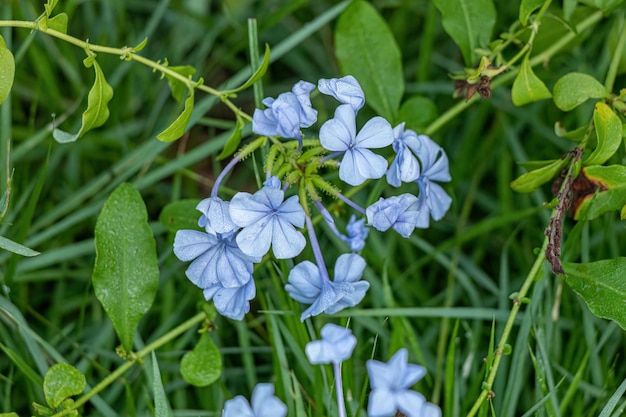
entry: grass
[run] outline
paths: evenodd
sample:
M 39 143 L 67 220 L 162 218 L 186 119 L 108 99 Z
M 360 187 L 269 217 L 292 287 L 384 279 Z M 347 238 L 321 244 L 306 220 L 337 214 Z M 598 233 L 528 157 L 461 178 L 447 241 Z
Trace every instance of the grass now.
M 155 351 L 165 392 L 174 416 L 219 416 L 223 402 L 238 394 L 248 397 L 257 382 L 274 381 L 277 394 L 289 406 L 291 415 L 332 416 L 334 384 L 331 368 L 309 365 L 303 348 L 325 322 L 349 323 L 359 342 L 350 362 L 343 364 L 349 416 L 363 415 L 368 383 L 364 362 L 372 357 L 385 361 L 400 347 L 408 347 L 412 361 L 428 368 L 428 376 L 416 386 L 428 399 L 442 405 L 446 416 L 466 415 L 479 394 L 487 370 L 484 362 L 499 339 L 512 306 L 509 296 L 520 289 L 538 253 L 550 213 L 542 204 L 551 199 L 549 184 L 526 196 L 511 191 L 509 183 L 524 171 L 515 162 L 556 158 L 573 145 L 553 135 L 555 120 L 571 129 L 589 122 L 589 106 L 564 115 L 549 100 L 517 108 L 510 101 L 510 80 L 495 88 L 490 100 L 476 100 L 431 135 L 448 152 L 453 180 L 446 188 L 455 201 L 445 218 L 408 239 L 372 231 L 363 255 L 369 263 L 364 276 L 372 285 L 363 303 L 354 309 L 300 323 L 301 306 L 289 298 L 283 288 L 292 262 L 267 261 L 256 269 L 257 297 L 245 322 L 218 319 L 213 337 L 223 356 L 223 376 L 210 387 L 190 387 L 179 373 L 180 357 L 200 339 L 193 328 Z M 127 180 L 142 192 L 157 243 L 161 273 L 157 300 L 139 327 L 134 349 L 140 350 L 195 314 L 203 295 L 184 276 L 185 265 L 172 255 L 172 235 L 157 220 L 162 207 L 175 200 L 206 197 L 223 162 L 216 160 L 234 122 L 231 112 L 212 96 L 198 96 L 188 136 L 169 145 L 154 138 L 183 108 L 171 98 L 166 81 L 143 66 L 103 55 L 98 60 L 115 92 L 109 122 L 72 144 L 58 145 L 51 137 L 51 124 L 76 132 L 94 73 L 82 66 L 83 50 L 37 33 L 3 28 L 2 35 L 17 59 L 17 72 L 12 96 L 0 108 L 0 167 L 10 160 L 10 169 L 0 169 L 2 189 L 11 176 L 10 206 L 0 225 L 0 234 L 43 253 L 30 259 L 0 251 L 0 279 L 4 282 L 0 308 L 0 411 L 31 415 L 31 402 L 44 403 L 41 380 L 52 363 L 68 362 L 84 373 L 91 388 L 125 362 L 114 353 L 119 343 L 110 322 L 95 296 L 90 280 L 95 257 L 93 235 L 96 218 L 112 189 Z M 91 42 L 119 47 L 150 39 L 142 55 L 174 65 L 194 65 L 210 87 L 239 85 L 249 73 L 247 18 L 257 18 L 259 41 L 272 47 L 272 63 L 263 80 L 263 95 L 274 97 L 301 79 L 312 81 L 341 75 L 333 47 L 333 24 L 347 2 L 261 2 L 145 1 L 61 2 L 57 8 L 69 15 L 68 33 Z M 582 416 L 619 414 L 625 405 L 617 394 L 614 413 L 605 408 L 626 377 L 623 330 L 614 323 L 594 317 L 581 299 L 546 266 L 542 267 L 517 318 L 509 342 L 513 351 L 504 357 L 491 391 L 496 395 L 478 415 L 523 415 Z M 457 104 L 448 73 L 461 68 L 461 54 L 443 30 L 439 13 L 429 2 L 380 2 L 374 2 L 391 27 L 402 52 L 408 96 L 423 95 L 434 101 L 439 115 Z M 626 245 L 625 228 L 615 212 L 582 224 L 566 219 L 563 259 L 584 262 L 621 256 Z M 152 362 L 148 358 L 143 366 L 135 366 L 84 406 L 83 415 L 146 415 L 154 409 Z M 551 87 L 566 71 L 583 71 L 602 79 L 611 61 L 605 43 L 615 17 L 611 15 L 535 71 Z M 3 2 L 0 6 L 1 19 L 33 20 L 42 12 L 38 2 Z M 233 190 L 253 190 L 262 161 L 259 155 L 225 184 Z M 344 247 L 324 226 L 319 236 L 328 261 L 334 261 Z M 516 6 L 498 2 L 497 34 L 518 18 Z M 539 33 L 533 54 L 539 54 L 551 45 L 541 34 L 565 30 L 548 17 Z M 251 114 L 256 104 L 252 90 L 243 91 L 234 103 Z M 333 109 L 319 96 L 312 97 L 323 121 Z M 378 195 L 367 187 L 354 197 L 365 203 Z M 624 163 L 623 146 L 612 161 Z M 617 76 L 616 90 L 624 84 L 624 74 Z

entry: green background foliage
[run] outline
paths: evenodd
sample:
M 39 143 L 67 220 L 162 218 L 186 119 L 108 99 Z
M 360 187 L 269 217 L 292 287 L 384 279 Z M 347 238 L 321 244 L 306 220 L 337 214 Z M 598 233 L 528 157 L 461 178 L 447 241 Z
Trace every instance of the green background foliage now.
M 302 79 L 312 82 L 351 73 L 362 81 L 368 105 L 358 113 L 358 126 L 377 113 L 429 134 L 447 150 L 453 181 L 445 187 L 455 200 L 447 217 L 408 239 L 372 231 L 363 254 L 369 264 L 364 275 L 372 287 L 360 307 L 301 325 L 298 306 L 282 289 L 292 263 L 266 261 L 255 270 L 257 297 L 245 322 L 216 318 L 214 331 L 199 336 L 196 321 L 94 397 L 83 408 L 84 414 L 104 416 L 160 414 L 217 416 L 224 401 L 240 394 L 248 397 L 256 383 L 271 381 L 293 416 L 335 415 L 331 370 L 309 364 L 302 350 L 325 322 L 348 323 L 359 341 L 352 359 L 343 365 L 349 415 L 357 415 L 366 395 L 365 361 L 373 356 L 386 361 L 399 347 L 407 347 L 412 362 L 426 366 L 429 375 L 416 386 L 429 400 L 444 405 L 444 416 L 466 415 L 481 391 L 486 367 L 512 307 L 511 294 L 518 291 L 535 260 L 549 220 L 552 182 L 564 165 L 560 158 L 590 132 L 589 157 L 598 143 L 611 145 L 596 152 L 591 166 L 583 168 L 588 177 L 609 182 L 609 193 L 587 198 L 580 209 L 589 221 L 564 220 L 562 256 L 569 279 L 561 280 L 542 263 L 510 336 L 511 354 L 504 356 L 491 390 L 497 394 L 488 405 L 499 415 L 521 415 L 534 407 L 550 415 L 598 415 L 626 376 L 626 368 L 620 358 L 626 348 L 623 331 L 616 322 L 598 318 L 583 299 L 585 278 L 598 269 L 610 281 L 620 281 L 611 271 L 622 270 L 626 233 L 619 212 L 626 192 L 620 184 L 626 153 L 611 121 L 624 116 L 609 108 L 605 134 L 588 127 L 598 100 L 625 87 L 623 54 L 612 89 L 603 84 L 624 26 L 623 1 L 554 1 L 543 18 L 531 50 L 508 71 L 494 78 L 490 100 L 455 98 L 450 75 L 478 65 L 480 50 L 511 26 L 531 22 L 541 1 L 506 2 L 472 1 L 454 1 L 340 2 L 330 1 L 224 2 L 148 0 L 78 2 L 61 0 L 43 22 L 49 27 L 67 33 L 91 43 L 120 47 L 147 42 L 140 55 L 176 66 L 192 66 L 208 86 L 233 90 L 251 76 L 247 18 L 257 19 L 259 46 L 267 43 L 272 50 L 261 96 L 277 96 Z M 196 91 L 191 105 L 184 88 L 174 87 L 147 66 L 99 53 L 94 70 L 83 67 L 84 50 L 28 29 L 0 28 L 7 49 L 0 48 L 0 102 L 6 94 L 7 50 L 15 59 L 15 76 L 11 94 L 0 107 L 0 186 L 8 206 L 2 215 L 0 247 L 41 252 L 30 258 L 0 250 L 0 411 L 33 415 L 32 402 L 46 404 L 43 378 L 55 363 L 69 363 L 83 374 L 91 388 L 128 362 L 116 355 L 119 329 L 98 296 L 96 252 L 99 220 L 120 188 L 130 194 L 109 227 L 123 234 L 138 226 L 149 265 L 133 279 L 146 283 L 146 297 L 155 300 L 143 318 L 126 327 L 121 338 L 127 350 L 141 351 L 196 314 L 203 294 L 185 278 L 185 267 L 171 252 L 175 229 L 195 226 L 197 201 L 206 197 L 225 162 L 220 160 L 223 145 L 242 124 L 218 98 Z M 113 91 L 105 124 L 93 123 L 74 143 L 58 144 L 50 133 L 57 127 L 79 133 L 99 68 Z M 236 190 L 255 191 L 260 158 L 251 158 L 227 182 L 222 196 L 229 199 Z M 34 21 L 42 12 L 41 1 L 1 1 L 0 18 Z M 212 342 L 221 354 L 222 373 L 213 384 L 202 386 L 212 371 L 193 366 L 193 361 L 214 354 Z M 329 231 L 323 228 L 320 239 L 329 261 L 346 248 Z M 331 117 L 336 103 L 318 94 L 311 97 L 322 121 Z M 256 106 L 252 88 L 232 98 L 236 106 L 251 114 Z M 534 59 L 568 36 L 569 42 L 539 65 Z M 363 205 L 379 194 L 366 188 L 353 197 Z M 578 138 L 578 142 L 555 135 L 555 122 Z M 516 69 L 527 83 L 512 94 Z M 543 165 L 521 163 L 547 160 L 542 171 L 519 176 Z M 505 50 L 502 59 L 511 59 L 519 49 Z M 459 105 L 464 109 L 447 118 L 445 113 Z M 122 251 L 124 235 L 110 248 Z M 590 25 L 575 33 L 572 28 L 583 21 Z M 245 126 L 242 141 L 251 135 Z

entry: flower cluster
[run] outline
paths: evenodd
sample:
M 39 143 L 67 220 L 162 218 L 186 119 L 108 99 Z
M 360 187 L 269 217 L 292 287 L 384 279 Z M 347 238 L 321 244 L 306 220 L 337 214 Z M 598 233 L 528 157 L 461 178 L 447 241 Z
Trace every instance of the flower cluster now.
M 204 292 L 205 299 L 213 301 L 220 315 L 240 320 L 250 309 L 250 300 L 254 298 L 256 289 L 253 277 L 254 266 L 271 250 L 276 259 L 290 259 L 300 255 L 307 242 L 300 229 L 305 227 L 315 263 L 305 259 L 290 270 L 285 288 L 292 298 L 309 306 L 301 315 L 301 320 L 322 313 L 331 314 L 360 303 L 369 287 L 369 283 L 361 279 L 366 266 L 365 260 L 356 253 L 364 248 L 370 226 L 382 232 L 391 228 L 404 237 L 410 236 L 414 229 L 428 227 L 431 219 L 440 220 L 450 207 L 451 199 L 438 183 L 450 181 L 447 157 L 443 149 L 429 138 L 404 128 L 404 122 L 394 128 L 382 117 L 373 117 L 358 130 L 356 120 L 358 112 L 365 104 L 364 94 L 357 80 L 351 76 L 319 80 L 317 87 L 321 93 L 334 97 L 339 103 L 332 118 L 321 125 L 318 140 L 305 140 L 301 129 L 311 127 L 317 120 L 317 111 L 312 107 L 310 94 L 315 88 L 315 84 L 299 81 L 291 91 L 262 100 L 267 109 L 254 111 L 252 131 L 261 136 L 239 152 L 217 178 L 210 197 L 202 201 L 196 208 L 201 212 L 198 224 L 205 231 L 181 230 L 177 232 L 174 243 L 174 252 L 181 261 L 192 261 L 186 271 L 187 277 Z M 266 181 L 256 193 L 237 192 L 229 203 L 217 196 L 221 182 L 239 161 L 270 141 L 271 145 L 266 162 Z M 382 198 L 364 209 L 340 193 L 338 185 L 328 183 L 318 171 L 338 166 L 339 178 L 345 184 L 357 186 L 368 180 L 386 178 L 389 185 L 398 187 L 403 183 L 415 183 L 417 192 Z M 329 228 L 348 245 L 350 252 L 337 257 L 332 280 L 326 266 L 323 252 L 318 242 L 311 217 L 310 201 L 319 212 Z M 358 212 L 361 217 L 352 215 L 343 234 L 337 227 L 332 215 L 325 207 L 317 190 L 341 200 Z M 390 166 L 385 158 L 372 150 L 390 146 L 396 154 Z M 294 145 L 278 141 L 276 137 L 298 140 Z M 295 185 L 298 191 L 287 197 L 286 192 Z

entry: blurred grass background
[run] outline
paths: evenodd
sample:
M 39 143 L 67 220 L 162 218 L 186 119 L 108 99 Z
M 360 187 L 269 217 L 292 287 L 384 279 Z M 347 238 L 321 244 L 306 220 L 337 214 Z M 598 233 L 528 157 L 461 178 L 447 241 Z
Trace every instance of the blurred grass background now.
M 16 77 L 12 95 L 0 108 L 0 166 L 10 159 L 11 193 L 9 209 L 0 227 L 0 234 L 43 253 L 31 259 L 0 252 L 0 277 L 4 283 L 0 306 L 0 412 L 16 411 L 27 416 L 33 401 L 44 403 L 40 379 L 51 364 L 65 360 L 86 374 L 89 385 L 95 385 L 123 361 L 113 352 L 119 342 L 89 283 L 94 261 L 93 231 L 97 215 L 110 192 L 122 181 L 130 181 L 142 192 L 156 236 L 161 266 L 160 288 L 154 306 L 140 325 L 137 350 L 194 314 L 203 295 L 184 276 L 185 265 L 172 256 L 172 237 L 157 220 L 164 205 L 182 198 L 205 198 L 224 162 L 216 160 L 235 118 L 213 97 L 198 97 L 189 134 L 171 145 L 154 138 L 183 108 L 171 98 L 168 83 L 145 67 L 102 54 L 97 58 L 115 93 L 108 122 L 72 144 L 55 144 L 49 131 L 53 123 L 68 131 L 77 131 L 94 73 L 82 66 L 84 51 L 41 34 L 3 28 L 1 32 L 16 58 Z M 523 171 L 515 162 L 557 158 L 573 145 L 554 136 L 553 124 L 560 120 L 569 129 L 587 123 L 592 110 L 586 105 L 564 116 L 549 100 L 516 109 L 511 102 L 509 85 L 494 90 L 491 100 L 477 102 L 432 137 L 447 150 L 453 181 L 445 187 L 455 200 L 447 217 L 408 239 L 372 231 L 363 254 L 369 265 L 365 275 L 372 288 L 359 308 L 344 312 L 359 341 L 351 362 L 344 364 L 349 413 L 356 414 L 366 380 L 364 362 L 374 355 L 384 361 L 402 345 L 409 349 L 412 361 L 426 366 L 430 374 L 418 386 L 427 398 L 445 405 L 444 415 L 464 415 L 480 391 L 492 328 L 498 336 L 512 304 L 508 296 L 520 287 L 542 242 L 550 211 L 541 206 L 552 198 L 549 185 L 527 196 L 511 192 L 508 183 Z M 148 0 L 72 1 L 60 1 L 56 11 L 69 14 L 68 33 L 93 43 L 119 47 L 138 44 L 147 35 L 148 43 L 142 55 L 174 65 L 193 65 L 209 86 L 241 83 L 249 69 L 247 18 L 257 18 L 260 42 L 271 45 L 274 60 L 263 80 L 264 96 L 277 96 L 298 81 L 342 76 L 333 51 L 333 20 L 348 3 L 323 0 L 273 1 Z M 493 407 L 498 416 L 520 415 L 536 406 L 538 415 L 596 415 L 626 375 L 623 359 L 624 333 L 616 324 L 593 317 L 579 297 L 546 271 L 535 284 L 512 337 L 513 353 L 505 358 L 494 387 Z M 174 416 L 219 416 L 223 401 L 239 393 L 248 396 L 256 382 L 275 381 L 278 395 L 296 412 L 299 407 L 314 416 L 332 415 L 332 379 L 327 369 L 309 366 L 302 349 L 313 331 L 332 318 L 322 317 L 304 326 L 299 321 L 300 308 L 282 290 L 291 263 L 267 263 L 256 269 L 257 297 L 244 323 L 220 319 L 213 335 L 225 359 L 221 381 L 207 388 L 190 387 L 178 371 L 181 356 L 199 339 L 192 330 L 156 353 Z M 462 69 L 460 52 L 442 29 L 440 15 L 430 1 L 384 0 L 372 2 L 388 23 L 402 52 L 408 98 L 420 95 L 432 100 L 439 115 L 456 103 L 448 73 Z M 598 260 L 623 255 L 626 229 L 615 213 L 581 225 L 566 220 L 563 259 L 570 261 Z M 604 78 L 610 57 L 605 45 L 614 20 L 611 16 L 536 71 L 551 89 L 560 75 L 574 70 Z M 153 406 L 150 366 L 136 367 L 85 407 L 85 415 L 148 415 Z M 1 19 L 34 20 L 42 11 L 42 1 L 4 1 L 0 3 Z M 533 50 L 538 53 L 568 28 L 547 15 Z M 517 19 L 518 2 L 497 2 L 497 35 Z M 226 183 L 232 189 L 255 189 L 254 173 L 248 164 Z M 321 242 L 331 263 L 345 248 L 325 230 Z M 446 317 L 459 328 L 438 353 L 438 340 Z M 251 114 L 254 108 L 252 89 L 240 94 L 235 103 Z M 314 95 L 320 122 L 332 116 L 333 107 Z M 585 16 L 591 10 L 581 5 L 575 15 Z M 0 169 L 0 184 L 6 184 L 7 169 Z M 366 108 L 359 115 L 362 121 L 373 114 Z M 614 162 L 624 163 L 623 147 Z M 355 198 L 368 200 L 367 190 Z M 615 86 L 625 85 L 621 74 Z M 550 11 L 558 15 L 558 3 Z

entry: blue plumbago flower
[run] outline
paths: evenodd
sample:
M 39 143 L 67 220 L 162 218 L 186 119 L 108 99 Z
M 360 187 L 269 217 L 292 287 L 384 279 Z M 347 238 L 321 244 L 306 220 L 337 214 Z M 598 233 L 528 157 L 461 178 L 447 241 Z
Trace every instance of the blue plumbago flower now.
M 420 166 L 416 156 L 420 154 L 421 144 L 422 138 L 430 139 L 426 136 L 418 136 L 413 130 L 404 130 L 404 122 L 393 129 L 394 136 L 393 149 L 396 153 L 396 156 L 392 162 L 387 173 L 387 181 L 391 186 L 399 187 L 402 182 L 412 182 L 418 179 L 420 175 Z
M 216 310 L 223 316 L 236 320 L 242 320 L 245 314 L 250 311 L 250 306 L 249 301 L 255 297 L 256 291 L 254 280 L 250 279 L 247 283 L 241 286 L 237 287 L 226 288 L 219 282 L 212 285 L 204 289 L 203 294 L 207 301 L 213 300 Z
M 393 196 L 387 199 L 381 198 L 378 201 L 367 208 L 366 212 L 368 223 L 378 230 L 385 231 L 391 227 L 399 233 L 402 237 L 408 238 L 415 228 L 420 216 L 420 202 L 419 198 L 411 194 L 406 193 L 399 196 Z
M 354 109 L 355 113 L 361 108 L 363 107 L 365 101 L 363 91 L 357 80 L 353 76 L 349 75 L 342 78 L 324 79 L 320 79 L 318 82 L 318 88 L 321 93 L 332 96 L 343 104 L 349 104 Z
M 175 234 L 174 247 L 174 253 L 182 261 L 193 261 L 186 270 L 187 277 L 197 286 L 204 289 L 218 284 L 226 288 L 238 288 L 252 280 L 253 262 L 260 262 L 261 258 L 245 255 L 239 248 L 232 233 L 226 234 L 208 233 L 192 230 L 180 230 Z
M 449 182 L 451 178 L 449 171 L 449 164 L 447 156 L 441 147 L 426 136 L 422 136 L 422 144 L 418 156 L 422 164 L 422 172 L 420 176 L 416 181 L 419 187 L 420 192 L 419 196 L 420 200 L 420 218 L 415 227 L 426 228 L 429 226 L 429 215 L 434 220 L 440 220 L 445 214 L 450 207 L 452 200 L 451 198 L 440 185 L 434 182 Z
M 315 88 L 314 84 L 305 81 L 301 81 L 294 85 L 292 92 L 282 93 L 275 99 L 270 97 L 266 98 L 261 102 L 267 107 L 265 110 L 255 109 L 253 116 L 252 131 L 260 135 L 273 136 L 279 136 L 285 138 L 294 138 L 300 141 L 302 140 L 301 128 L 309 127 L 317 120 L 317 111 L 311 107 L 309 95 L 311 91 Z
M 243 229 L 237 235 L 236 240 L 239 247 L 244 254 L 255 257 L 262 257 L 268 252 L 271 244 L 274 255 L 279 259 L 286 259 L 296 257 L 305 247 L 306 241 L 302 233 L 296 230 L 295 227 L 300 228 L 304 226 L 305 213 L 298 200 L 298 196 L 293 196 L 284 201 L 284 192 L 275 185 L 281 186 L 279 180 L 270 178 L 260 190 L 254 194 L 239 192 L 233 198 L 230 204 L 230 215 L 234 223 Z
M 216 196 L 202 200 L 197 206 L 196 209 L 202 213 L 199 219 L 198 224 L 199 226 L 216 232 L 221 234 L 235 231 L 238 227 L 231 221 L 229 210 L 229 204 Z
M 393 131 L 390 124 L 381 117 L 374 117 L 367 122 L 357 135 L 356 130 L 355 112 L 351 105 L 343 104 L 336 109 L 334 118 L 327 121 L 321 126 L 319 137 L 321 145 L 328 150 L 344 154 L 340 165 L 339 174 L 340 179 L 349 184 L 354 186 L 362 184 L 366 179 L 374 179 L 381 178 L 387 170 L 388 165 L 386 159 L 370 151 L 371 148 L 380 148 L 390 145 L 393 141 Z
M 365 247 L 365 242 L 369 233 L 369 228 L 365 224 L 365 218 L 357 220 L 355 215 L 352 214 L 346 227 L 347 236 L 340 236 L 350 247 L 353 252 L 357 252 L 361 250 Z
M 256 386 L 252 393 L 251 404 L 242 396 L 238 396 L 225 402 L 222 417 L 284 417 L 287 413 L 287 408 L 285 404 L 274 395 L 274 386 L 270 383 L 261 383 Z
M 319 267 L 309 261 L 304 261 L 295 266 L 290 272 L 285 288 L 294 300 L 312 305 L 301 314 L 301 322 L 308 317 L 322 313 L 333 314 L 345 308 L 357 305 L 364 297 L 369 285 L 367 281 L 360 280 L 366 264 L 363 258 L 356 254 L 343 254 L 338 258 L 335 268 L 334 281 L 330 281 L 326 272 L 322 273 Z
M 421 417 L 426 401 L 420 393 L 410 390 L 413 385 L 425 376 L 426 370 L 421 366 L 408 363 L 408 352 L 404 348 L 397 351 L 387 363 L 369 359 L 366 363 L 372 389 L 369 396 L 368 417 L 385 417 L 392 416 L 398 411 L 409 417 Z M 429 411 L 430 407 L 425 410 Z
M 340 363 L 350 357 L 357 343 L 357 339 L 352 333 L 350 329 L 330 323 L 327 323 L 321 330 L 322 339 L 309 342 L 305 348 L 305 352 L 311 364 L 317 364 Z

